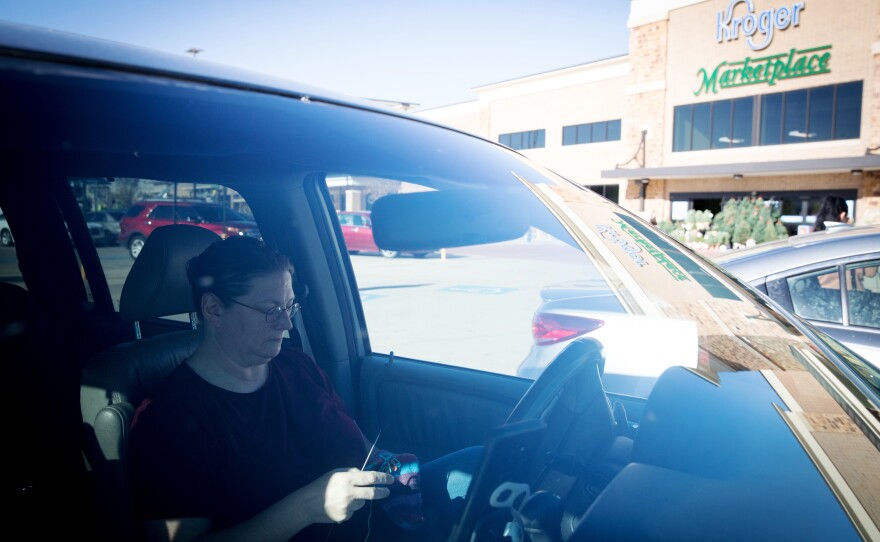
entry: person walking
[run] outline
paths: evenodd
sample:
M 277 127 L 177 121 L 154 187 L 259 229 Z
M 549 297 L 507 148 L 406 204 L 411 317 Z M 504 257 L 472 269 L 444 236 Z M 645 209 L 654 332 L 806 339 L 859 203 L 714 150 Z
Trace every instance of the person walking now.
M 827 195 L 824 199 L 821 207 L 816 217 L 814 225 L 814 231 L 822 231 L 834 227 L 848 224 L 848 205 L 844 199 L 835 195 Z

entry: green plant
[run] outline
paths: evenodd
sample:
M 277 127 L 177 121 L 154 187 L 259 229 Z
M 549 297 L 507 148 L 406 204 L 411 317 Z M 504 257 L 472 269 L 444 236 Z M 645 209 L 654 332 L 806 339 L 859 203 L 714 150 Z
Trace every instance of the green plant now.
M 777 207 L 759 197 L 748 197 L 740 199 L 731 198 L 725 201 L 720 212 L 715 214 L 708 210 L 689 210 L 682 221 L 660 221 L 657 225 L 658 229 L 684 243 L 705 245 L 709 247 L 729 246 L 733 243 L 743 245 L 751 241 L 761 243 L 789 236 L 785 227 L 779 220 L 780 213 Z
M 789 236 L 785 227 L 779 220 L 780 214 L 778 209 L 760 197 L 747 197 L 740 199 L 731 198 L 725 201 L 720 212 L 714 216 L 710 229 L 726 235 L 727 242 L 746 244 L 750 239 L 757 243 L 761 243 Z
M 744 245 L 752 235 L 752 229 L 749 223 L 746 219 L 742 219 L 737 222 L 732 238 L 734 243 Z

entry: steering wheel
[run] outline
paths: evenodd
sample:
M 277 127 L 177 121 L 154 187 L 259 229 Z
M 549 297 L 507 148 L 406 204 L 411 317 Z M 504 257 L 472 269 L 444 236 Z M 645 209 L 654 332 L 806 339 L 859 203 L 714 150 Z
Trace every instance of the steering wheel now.
M 598 340 L 582 337 L 572 341 L 547 367 L 533 383 L 511 412 L 506 423 L 512 423 L 534 418 L 543 419 L 551 425 L 550 407 L 559 402 L 572 413 L 581 414 L 593 404 L 596 399 L 606 400 L 601 382 L 601 375 L 604 371 L 604 357 L 602 344 Z
M 527 391 L 512 411 L 503 427 L 513 431 L 539 421 L 542 429 L 539 440 L 525 444 L 513 444 L 508 457 L 502 452 L 498 464 L 484 466 L 489 476 L 474 479 L 475 487 L 469 488 L 464 514 L 449 540 L 453 542 L 495 540 L 493 529 L 504 525 L 491 512 L 482 521 L 474 521 L 474 515 L 484 515 L 486 505 L 480 501 L 495 490 L 499 471 L 504 471 L 506 476 L 522 477 L 518 481 L 528 481 L 534 492 L 541 478 L 540 473 L 547 467 L 560 467 L 553 460 L 556 453 L 561 451 L 571 454 L 565 456 L 565 464 L 572 465 L 571 458 L 589 458 L 597 448 L 606 444 L 614 428 L 614 422 L 601 380 L 604 364 L 603 346 L 600 342 L 591 338 L 580 338 L 572 341 L 547 367 Z M 562 513 L 561 509 L 553 511 L 548 509 L 538 521 L 546 525 L 548 534 L 560 530 L 558 514 Z M 517 462 L 517 449 L 531 449 L 531 465 Z M 557 497 L 553 497 L 555 504 L 561 506 L 562 501 Z M 558 540 L 559 536 L 554 534 L 546 540 Z M 565 449 L 577 443 L 574 450 Z M 543 464 L 548 456 L 551 462 Z M 571 435 L 576 437 L 569 442 Z

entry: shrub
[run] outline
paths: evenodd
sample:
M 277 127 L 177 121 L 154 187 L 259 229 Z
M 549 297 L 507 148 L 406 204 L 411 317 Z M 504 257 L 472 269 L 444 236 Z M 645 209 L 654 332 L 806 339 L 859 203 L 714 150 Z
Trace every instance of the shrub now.
M 725 201 L 720 212 L 715 214 L 708 210 L 689 210 L 684 220 L 675 222 L 661 221 L 657 223 L 657 228 L 683 243 L 711 247 L 728 247 L 732 244 L 741 245 L 760 243 L 788 237 L 786 227 L 779 221 L 780 213 L 776 207 L 769 205 L 760 197 L 747 197 L 740 199 L 731 198 Z

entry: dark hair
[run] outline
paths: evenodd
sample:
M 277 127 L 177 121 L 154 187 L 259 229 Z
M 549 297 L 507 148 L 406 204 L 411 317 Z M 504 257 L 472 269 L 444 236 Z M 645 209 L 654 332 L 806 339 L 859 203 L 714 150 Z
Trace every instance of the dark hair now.
M 826 196 L 818 213 L 814 225 L 814 231 L 826 230 L 825 221 L 840 221 L 840 213 L 848 212 L 848 207 L 846 201 L 841 197 L 833 195 Z
M 290 261 L 286 256 L 271 248 L 256 238 L 244 237 L 231 237 L 225 240 L 213 243 L 199 255 L 188 261 L 186 267 L 188 279 L 192 289 L 193 300 L 197 313 L 201 317 L 201 298 L 206 293 L 213 293 L 226 303 L 237 297 L 245 295 L 250 292 L 250 280 L 257 276 L 280 272 L 289 272 L 292 276 L 294 270 Z

